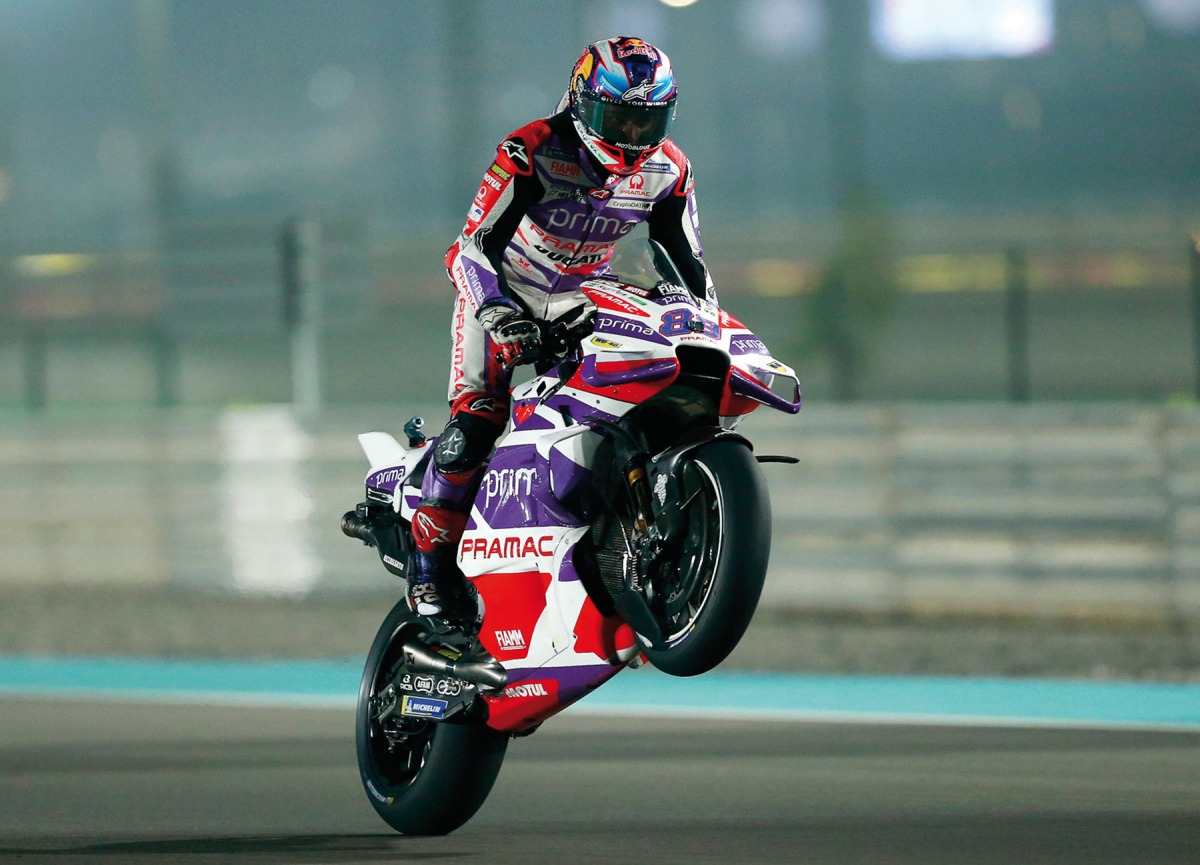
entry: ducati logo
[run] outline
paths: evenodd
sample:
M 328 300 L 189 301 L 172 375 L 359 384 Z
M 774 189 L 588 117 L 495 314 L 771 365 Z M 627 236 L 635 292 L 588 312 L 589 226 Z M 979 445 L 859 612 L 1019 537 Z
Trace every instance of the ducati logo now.
M 603 188 L 593 188 L 588 190 L 588 195 L 598 200 L 603 201 L 609 199 L 613 195 L 613 191 L 611 189 Z

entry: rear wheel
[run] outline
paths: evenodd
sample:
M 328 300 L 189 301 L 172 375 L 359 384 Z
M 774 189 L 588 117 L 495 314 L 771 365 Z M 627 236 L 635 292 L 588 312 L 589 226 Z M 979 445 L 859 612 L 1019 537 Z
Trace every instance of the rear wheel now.
M 671 504 L 677 526 L 667 547 L 648 571 L 653 593 L 650 605 L 664 638 L 656 647 L 643 640 L 643 651 L 655 666 L 671 675 L 690 676 L 707 672 L 725 659 L 741 639 L 753 616 L 764 584 L 771 541 L 770 505 L 765 482 L 751 452 L 743 442 L 716 440 L 687 455 L 675 472 L 680 493 Z
M 507 748 L 508 736 L 486 727 L 480 719 L 457 722 L 437 722 L 388 713 L 386 689 L 404 670 L 403 645 L 421 626 L 402 599 L 384 620 L 369 653 L 360 686 L 356 719 L 356 741 L 361 779 L 368 798 L 380 817 L 399 833 L 413 835 L 441 835 L 451 832 L 471 818 L 485 800 L 499 772 Z

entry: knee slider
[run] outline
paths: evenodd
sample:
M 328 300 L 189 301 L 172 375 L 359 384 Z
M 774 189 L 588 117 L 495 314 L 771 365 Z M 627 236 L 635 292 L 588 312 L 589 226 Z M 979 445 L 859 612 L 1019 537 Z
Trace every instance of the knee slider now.
M 487 420 L 464 412 L 454 417 L 446 426 L 438 441 L 434 456 L 434 463 L 442 473 L 451 474 L 467 471 L 478 467 L 487 456 L 502 430 Z

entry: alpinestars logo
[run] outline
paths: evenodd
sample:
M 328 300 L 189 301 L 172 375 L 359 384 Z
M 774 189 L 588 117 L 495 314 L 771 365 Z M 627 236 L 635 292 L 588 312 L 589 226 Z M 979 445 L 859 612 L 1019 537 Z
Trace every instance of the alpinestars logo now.
M 481 397 L 472 401 L 469 405 L 468 410 L 472 412 L 485 413 L 496 413 L 499 409 L 495 400 L 490 397 Z
M 418 524 L 418 531 L 422 537 L 427 538 L 430 545 L 450 543 L 449 529 L 438 525 L 428 513 L 418 512 L 415 517 Z
M 501 143 L 501 149 L 517 168 L 523 172 L 527 172 L 530 166 L 526 149 L 524 143 L 517 139 L 508 139 Z
M 465 437 L 460 429 L 451 428 L 440 437 L 437 448 L 438 455 L 444 462 L 451 462 L 461 456 L 466 443 Z
M 622 100 L 626 101 L 637 100 L 645 100 L 655 85 L 653 79 L 649 78 L 625 91 L 622 96 Z

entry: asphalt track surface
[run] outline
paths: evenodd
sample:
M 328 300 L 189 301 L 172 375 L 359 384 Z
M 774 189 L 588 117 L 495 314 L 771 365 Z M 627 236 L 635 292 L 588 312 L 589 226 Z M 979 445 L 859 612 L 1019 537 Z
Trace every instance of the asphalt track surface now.
M 465 827 L 444 838 L 405 838 L 392 833 L 372 812 L 356 776 L 351 706 L 229 705 L 136 698 L 0 695 L 0 862 L 50 863 L 593 863 L 988 863 L 1200 863 L 1200 729 L 825 722 L 744 718 L 630 717 L 567 712 L 528 738 L 513 741 L 498 783 L 480 812 Z

